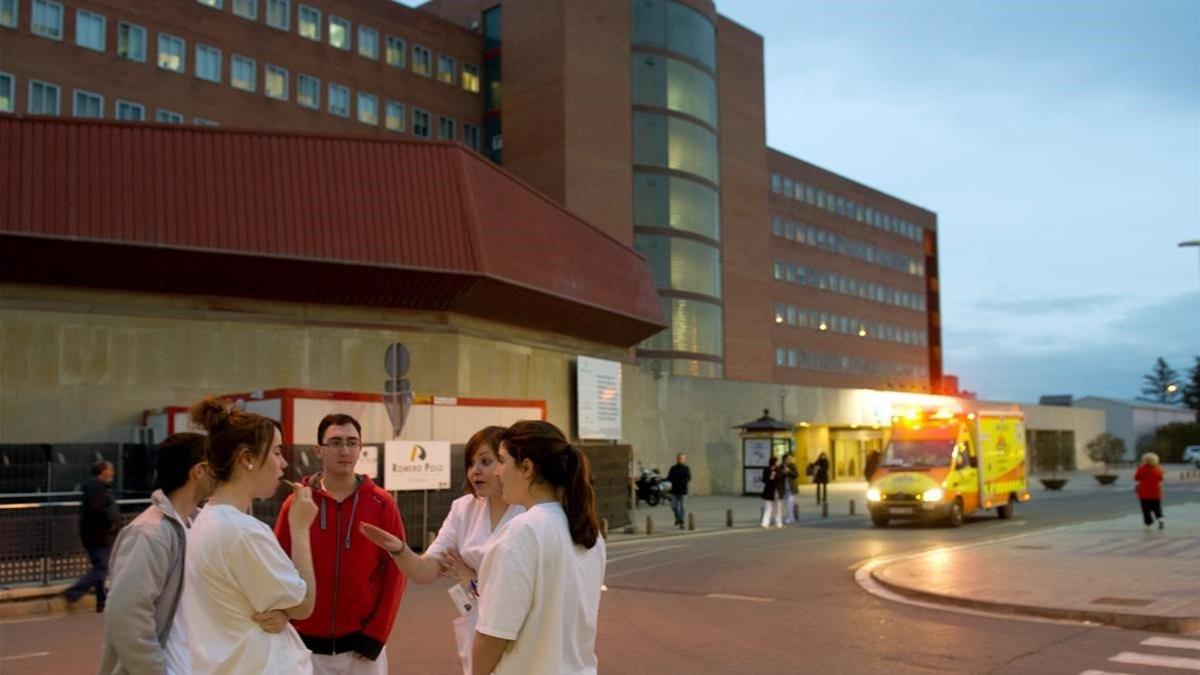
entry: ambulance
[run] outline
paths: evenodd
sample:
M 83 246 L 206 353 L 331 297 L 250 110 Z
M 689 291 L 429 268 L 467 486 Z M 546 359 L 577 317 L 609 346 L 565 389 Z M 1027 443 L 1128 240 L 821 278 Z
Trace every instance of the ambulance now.
M 894 417 L 890 438 L 867 490 L 867 504 L 874 526 L 885 527 L 893 520 L 940 522 L 953 527 L 961 526 L 964 516 L 993 508 L 1000 519 L 1012 518 L 1015 503 L 1030 500 L 1027 480 L 1024 417 L 1019 410 L 955 412 L 943 410 L 916 410 Z

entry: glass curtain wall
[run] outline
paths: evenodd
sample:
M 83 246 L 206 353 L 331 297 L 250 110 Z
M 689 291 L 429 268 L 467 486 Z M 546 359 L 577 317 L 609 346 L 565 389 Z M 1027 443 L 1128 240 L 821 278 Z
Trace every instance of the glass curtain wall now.
M 675 0 L 631 0 L 632 86 L 633 99 L 632 138 L 635 247 L 647 257 L 669 327 L 640 345 L 644 360 L 663 372 L 704 377 L 722 377 L 723 327 L 720 251 L 719 169 L 715 26 L 701 13 Z

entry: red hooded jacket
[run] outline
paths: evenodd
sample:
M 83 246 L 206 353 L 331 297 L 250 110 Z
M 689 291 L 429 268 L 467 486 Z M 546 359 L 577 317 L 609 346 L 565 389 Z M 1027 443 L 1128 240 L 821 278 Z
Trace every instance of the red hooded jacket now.
M 1137 494 L 1139 499 L 1152 500 L 1162 500 L 1163 470 L 1156 465 L 1142 464 L 1138 468 L 1134 476 L 1137 486 Z
M 319 473 L 301 480 L 311 487 L 319 511 L 310 528 L 310 537 L 317 590 L 315 607 L 311 616 L 293 623 L 307 647 L 316 654 L 335 654 L 351 651 L 374 660 L 387 642 L 407 580 L 385 551 L 367 539 L 359 530 L 359 522 L 369 522 L 405 540 L 403 523 L 394 499 L 367 476 L 360 475 L 358 489 L 340 503 L 320 487 Z M 275 533 L 283 549 L 291 555 L 291 537 L 288 518 L 293 497 L 289 496 L 282 505 L 275 526 Z

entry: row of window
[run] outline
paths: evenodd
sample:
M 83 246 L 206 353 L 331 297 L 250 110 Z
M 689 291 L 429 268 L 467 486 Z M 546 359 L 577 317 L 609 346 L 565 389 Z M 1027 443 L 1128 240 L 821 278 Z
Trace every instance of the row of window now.
M 27 112 L 36 115 L 60 115 L 60 87 L 56 84 L 30 79 Z M 83 118 L 105 118 L 104 97 L 98 93 L 77 89 L 73 91 L 71 116 Z M 480 128 L 475 125 L 463 125 L 462 139 L 458 138 L 456 119 L 439 115 L 436 130 L 437 138 L 444 140 L 460 140 L 477 151 L 480 143 Z M 379 100 L 375 94 L 359 91 L 356 97 L 356 115 L 360 122 L 376 126 L 380 124 Z M 320 80 L 299 74 L 297 81 L 297 102 L 307 107 L 320 108 Z M 328 86 L 329 113 L 349 118 L 351 107 L 351 90 L 331 82 Z M 383 105 L 383 127 L 402 134 L 406 129 L 406 111 L 404 103 L 388 100 Z M 143 104 L 117 99 L 113 115 L 117 120 L 147 121 L 146 108 Z M 15 78 L 9 73 L 0 73 L 0 112 L 13 112 L 15 108 Z M 433 136 L 432 115 L 428 111 L 412 108 L 411 132 L 415 137 L 429 138 Z M 288 79 L 286 69 L 280 74 L 269 71 L 265 87 L 268 96 L 287 100 Z M 184 115 L 160 108 L 153 121 L 171 123 L 184 123 Z M 196 118 L 196 124 L 216 124 L 202 118 Z M 278 81 L 273 80 L 273 75 L 279 75 Z
M 330 45 L 340 49 L 351 50 L 352 22 L 333 15 L 327 16 L 327 24 L 323 24 L 320 10 L 302 4 L 297 7 L 298 35 L 321 42 L 323 26 Z M 53 40 L 62 40 L 64 32 L 64 10 L 62 4 L 49 0 L 31 0 L 31 32 Z M 106 51 L 107 19 L 104 15 L 82 9 L 76 9 L 76 45 L 101 52 Z M 437 59 L 436 79 L 452 86 L 461 83 L 462 88 L 473 93 L 480 92 L 480 73 L 477 65 L 461 64 L 461 73 L 456 58 L 440 53 Z M 123 58 L 145 62 L 147 50 L 147 32 L 144 27 L 120 20 L 117 31 L 117 54 Z M 158 40 L 158 66 L 179 73 L 185 72 L 186 42 L 181 38 L 160 32 Z M 196 77 L 219 82 L 221 77 L 220 50 L 204 45 L 196 45 Z M 380 55 L 380 35 L 377 30 L 360 24 L 357 29 L 357 53 L 364 57 L 377 60 Z M 382 48 L 386 64 L 404 69 L 408 63 L 406 40 L 387 34 Z M 290 25 L 290 0 L 267 0 L 269 25 L 286 31 Z M 414 73 L 428 77 L 434 76 L 432 51 L 415 43 L 412 47 L 411 67 Z M 0 25 L 17 28 L 17 0 L 0 0 Z M 258 0 L 234 0 L 234 14 L 253 20 L 257 20 Z M 220 0 L 197 0 L 203 4 L 220 8 Z M 238 63 L 234 60 L 231 64 L 231 80 Z
M 775 280 L 784 281 L 814 288 L 923 312 L 927 308 L 924 294 L 902 290 L 882 284 L 866 281 L 832 272 L 828 272 L 776 259 L 773 263 L 772 275 Z
M 843 334 L 854 335 L 914 346 L 927 346 L 926 332 L 907 328 L 900 326 L 815 310 L 800 308 L 790 305 L 774 304 L 774 322 L 780 325 L 784 324 Z
M 776 367 L 797 368 L 818 371 L 867 375 L 928 379 L 928 366 L 924 364 L 880 361 L 859 356 L 822 353 L 793 348 L 777 347 L 775 355 L 775 363 Z
M 816 247 L 822 250 L 848 256 L 897 271 L 921 276 L 925 274 L 924 261 L 865 242 L 801 223 L 796 223 L 779 216 L 772 216 L 772 235 Z
M 773 192 L 817 207 L 861 223 L 865 223 L 881 230 L 919 242 L 924 240 L 924 228 L 918 225 L 874 208 L 865 206 L 810 184 L 806 184 L 798 179 L 772 172 L 771 177 L 771 188 Z

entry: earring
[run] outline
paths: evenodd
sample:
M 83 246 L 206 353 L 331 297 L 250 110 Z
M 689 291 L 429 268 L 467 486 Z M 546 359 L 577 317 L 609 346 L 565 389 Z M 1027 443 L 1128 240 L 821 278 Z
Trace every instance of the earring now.
M 249 470 L 253 470 L 254 466 L 252 463 L 248 463 L 247 466 L 247 467 Z

